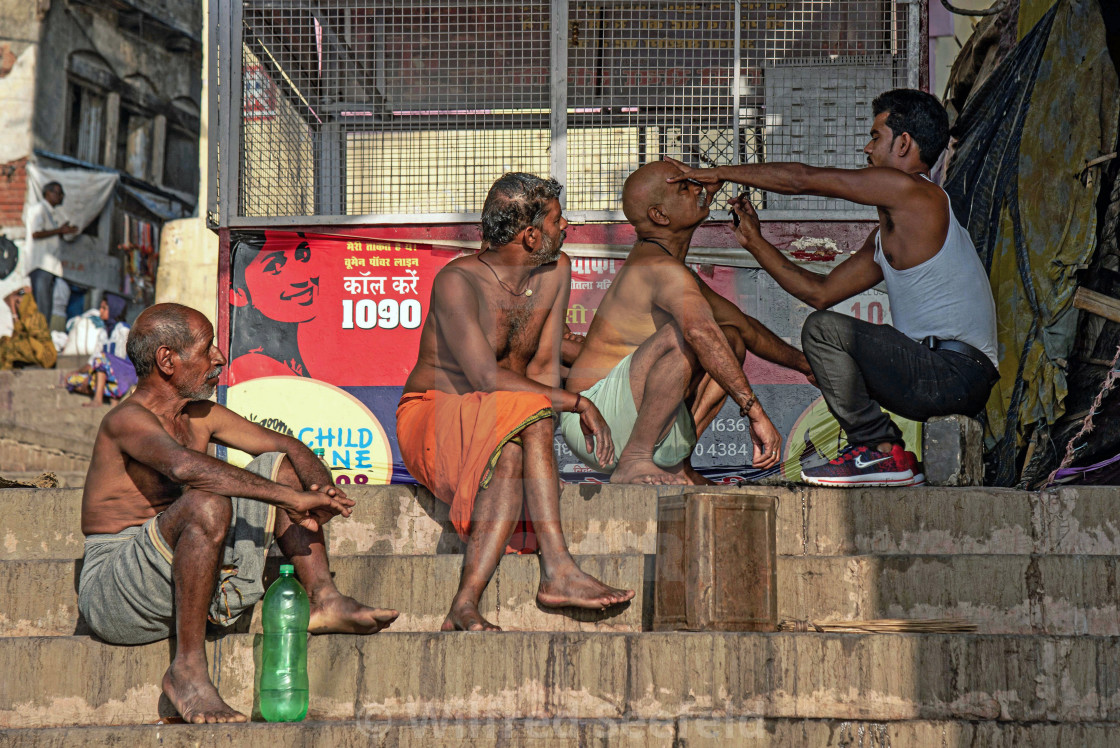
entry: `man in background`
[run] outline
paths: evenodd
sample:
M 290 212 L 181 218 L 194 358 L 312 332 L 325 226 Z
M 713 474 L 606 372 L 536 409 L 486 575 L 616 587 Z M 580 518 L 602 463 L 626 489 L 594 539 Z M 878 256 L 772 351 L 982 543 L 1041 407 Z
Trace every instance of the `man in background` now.
M 56 180 L 44 185 L 41 201 L 29 209 L 27 221 L 28 237 L 28 256 L 24 267 L 29 272 L 33 297 L 39 310 L 49 325 L 53 311 L 53 298 L 56 281 L 60 279 L 63 271 L 61 259 L 61 236 L 77 234 L 78 228 L 66 221 L 58 209 L 66 198 L 62 187 Z

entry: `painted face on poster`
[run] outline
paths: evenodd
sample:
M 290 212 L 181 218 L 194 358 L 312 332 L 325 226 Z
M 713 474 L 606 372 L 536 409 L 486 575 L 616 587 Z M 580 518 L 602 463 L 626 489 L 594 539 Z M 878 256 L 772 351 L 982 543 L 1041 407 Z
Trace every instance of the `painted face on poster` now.
M 267 317 L 281 322 L 298 323 L 310 321 L 316 317 L 320 290 L 321 266 L 312 260 L 316 253 L 308 241 L 299 241 L 294 248 L 282 248 L 278 242 L 266 243 L 264 247 L 245 269 L 245 282 L 254 306 Z

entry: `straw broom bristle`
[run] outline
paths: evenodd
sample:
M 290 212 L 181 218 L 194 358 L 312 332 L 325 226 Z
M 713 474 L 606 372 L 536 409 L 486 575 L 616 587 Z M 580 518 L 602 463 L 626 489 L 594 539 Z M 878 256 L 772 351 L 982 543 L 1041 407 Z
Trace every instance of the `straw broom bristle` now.
M 878 619 L 866 620 L 822 621 L 782 620 L 778 626 L 778 631 L 830 633 L 972 633 L 977 631 L 976 624 L 963 619 L 946 618 L 942 619 Z

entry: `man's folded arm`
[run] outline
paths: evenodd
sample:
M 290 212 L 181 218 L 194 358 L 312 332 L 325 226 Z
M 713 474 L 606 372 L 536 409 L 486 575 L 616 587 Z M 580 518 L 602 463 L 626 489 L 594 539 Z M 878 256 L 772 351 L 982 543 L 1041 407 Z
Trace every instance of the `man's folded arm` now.
M 684 266 L 668 263 L 659 263 L 652 267 L 653 273 L 654 303 L 669 313 L 677 324 L 685 340 L 696 354 L 702 366 L 740 407 L 753 396 L 749 383 L 726 337 L 714 318 L 711 308 L 693 277 Z
M 103 426 L 122 452 L 182 485 L 224 496 L 239 496 L 261 500 L 282 507 L 290 506 L 296 492 L 292 489 L 183 446 L 170 436 L 153 414 L 140 406 L 122 408 L 104 420 Z
M 321 489 L 333 486 L 333 479 L 329 471 L 310 449 L 298 439 L 261 426 L 218 404 L 207 403 L 208 412 L 204 418 L 211 430 L 211 439 L 216 443 L 239 450 L 255 456 L 268 452 L 280 452 L 286 455 L 305 489 L 315 485 Z

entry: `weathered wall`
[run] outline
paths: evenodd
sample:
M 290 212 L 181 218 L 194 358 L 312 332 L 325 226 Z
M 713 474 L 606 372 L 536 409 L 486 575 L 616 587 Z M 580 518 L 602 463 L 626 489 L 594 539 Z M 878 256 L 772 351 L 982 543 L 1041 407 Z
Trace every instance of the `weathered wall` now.
M 32 149 L 31 122 L 34 104 L 36 64 L 40 26 L 38 3 L 27 0 L 0 0 L 0 29 L 4 30 L 0 44 L 0 163 L 0 232 L 16 239 L 21 238 L 24 232 L 21 218 L 26 178 L 24 167 Z
M 44 64 L 39 67 L 37 77 L 38 92 L 33 121 L 34 147 L 57 153 L 63 152 L 66 132 L 68 61 L 71 52 L 83 51 L 99 55 L 120 81 L 141 75 L 150 85 L 154 99 L 169 105 L 174 99 L 188 99 L 198 106 L 200 99 L 200 83 L 198 72 L 201 62 L 201 51 L 193 48 L 182 49 L 183 45 L 159 43 L 159 39 L 151 34 L 143 36 L 121 27 L 118 13 L 112 10 L 96 8 L 55 0 L 44 20 L 42 38 Z M 179 10 L 179 17 L 199 16 L 197 9 Z M 188 6 L 192 3 L 164 3 L 170 7 Z M 19 3 L 27 0 L 8 0 Z
M 216 328 L 218 323 L 217 306 L 221 297 L 217 295 L 219 243 L 218 234 L 207 228 L 205 218 L 209 174 L 208 147 L 208 81 L 209 67 L 207 55 L 211 52 L 208 45 L 203 45 L 203 52 L 200 103 L 199 171 L 200 175 L 197 216 L 169 222 L 164 225 L 160 243 L 160 263 L 157 280 L 155 301 L 159 303 L 172 301 L 190 306 L 203 312 Z M 200 24 L 205 31 L 208 7 L 200 2 L 202 17 Z
M 155 299 L 156 303 L 169 302 L 181 303 L 199 310 L 216 326 L 218 320 L 216 305 L 217 274 L 219 243 L 218 235 L 206 227 L 204 219 L 199 216 L 167 222 L 164 226 L 160 239 L 160 262 Z

